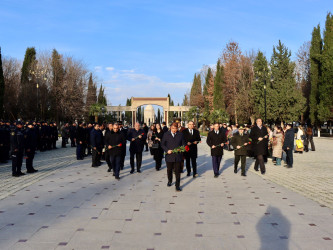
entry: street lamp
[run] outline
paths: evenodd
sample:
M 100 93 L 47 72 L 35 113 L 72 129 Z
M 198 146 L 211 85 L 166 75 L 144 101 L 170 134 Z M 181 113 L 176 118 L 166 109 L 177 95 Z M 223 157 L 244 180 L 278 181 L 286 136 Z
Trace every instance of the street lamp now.
M 264 80 L 264 107 L 265 115 L 264 124 L 266 124 L 267 118 L 267 105 L 266 90 L 266 68 L 264 68 L 263 70 L 264 72 L 264 76 L 263 74 Z M 258 77 L 257 75 L 256 80 L 257 81 L 259 81 L 259 77 L 261 76 L 261 72 L 257 72 Z
M 43 70 L 40 70 L 37 64 L 35 72 L 31 70 L 29 71 L 30 75 L 28 77 L 29 82 L 33 79 L 33 75 L 34 76 L 36 80 L 37 98 L 37 113 L 36 117 L 38 120 L 39 112 L 39 80 L 41 79 L 46 80 L 45 73 L 47 72 Z

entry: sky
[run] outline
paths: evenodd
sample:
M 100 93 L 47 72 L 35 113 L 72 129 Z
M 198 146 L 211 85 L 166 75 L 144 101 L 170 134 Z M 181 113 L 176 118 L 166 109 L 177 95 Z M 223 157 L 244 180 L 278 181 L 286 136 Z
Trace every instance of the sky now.
M 57 49 L 59 53 L 72 56 L 83 61 L 96 78 L 97 85 L 103 84 L 109 105 L 126 104 L 126 98 L 135 97 L 166 97 L 169 92 L 175 104 L 182 102 L 185 93 L 189 92 L 194 75 L 205 65 L 215 65 L 227 43 L 231 41 L 238 42 L 242 52 L 261 49 L 269 59 L 274 45 L 280 40 L 295 54 L 303 42 L 310 41 L 313 27 L 319 24 L 324 28 L 327 13 L 333 10 L 332 0 L 233 0 L 208 0 L 204 1 L 192 0 L 88 0 L 1 0 L 0 9 L 0 44 L 3 56 L 14 57 L 23 61 L 26 48 L 33 46 L 39 51 Z

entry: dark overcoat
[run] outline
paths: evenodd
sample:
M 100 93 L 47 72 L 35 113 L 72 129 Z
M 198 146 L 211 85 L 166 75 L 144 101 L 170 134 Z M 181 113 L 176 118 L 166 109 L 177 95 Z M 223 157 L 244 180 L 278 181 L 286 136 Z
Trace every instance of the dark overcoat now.
M 211 149 L 211 156 L 222 156 L 223 154 L 223 147 L 219 146 L 213 149 L 212 146 L 214 145 L 216 146 L 226 142 L 227 140 L 226 135 L 220 131 L 219 132 L 217 135 L 214 130 L 212 131 L 210 131 L 207 136 L 206 142 Z
M 165 153 L 169 152 L 168 151 L 168 150 L 172 150 L 178 147 L 186 145 L 185 144 L 184 138 L 182 132 L 176 132 L 175 136 L 173 138 L 171 131 L 166 131 L 168 132 L 164 133 L 161 144 L 161 146 Z M 168 162 L 182 162 L 183 156 L 183 154 L 181 153 L 171 153 L 173 154 L 169 154 L 165 155 L 165 161 Z
M 267 135 L 268 137 L 268 132 L 266 127 L 264 126 L 263 125 L 260 129 L 256 124 L 251 130 L 249 138 L 250 137 L 252 140 L 252 151 L 254 155 L 254 156 L 261 155 L 267 155 L 268 151 L 268 138 L 263 137 Z M 259 142 L 258 139 L 260 137 L 264 138 L 262 141 Z
M 189 146 L 190 150 L 186 153 L 185 152 L 185 156 L 195 157 L 197 158 L 198 153 L 198 149 L 197 144 L 193 144 L 193 142 L 200 142 L 201 140 L 200 133 L 198 130 L 194 129 L 193 130 L 193 136 L 190 132 L 188 128 L 182 132 L 184 137 L 185 142 L 186 146 L 189 141 L 192 144 Z
M 288 129 L 285 133 L 284 141 L 282 149 L 286 151 L 288 146 L 291 151 L 294 147 L 294 133 L 293 129 Z
M 138 153 L 143 152 L 145 142 L 147 138 L 147 134 L 146 133 L 145 134 L 143 129 L 139 129 L 138 131 L 134 129 L 130 129 L 127 135 L 127 140 L 130 141 L 130 149 L 129 147 L 130 152 L 134 153 Z M 138 137 L 139 135 L 143 136 L 141 138 L 137 138 Z M 131 140 L 134 138 L 136 138 L 134 141 Z

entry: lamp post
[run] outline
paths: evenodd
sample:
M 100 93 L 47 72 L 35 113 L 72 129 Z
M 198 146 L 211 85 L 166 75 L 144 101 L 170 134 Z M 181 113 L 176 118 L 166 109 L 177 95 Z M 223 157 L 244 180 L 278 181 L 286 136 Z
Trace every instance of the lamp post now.
M 266 97 L 266 78 L 265 76 L 264 83 L 264 96 L 265 102 L 264 100 L 265 112 L 265 125 L 267 121 L 267 112 Z
M 36 81 L 37 99 L 37 112 L 36 119 L 39 119 L 40 108 L 39 107 L 39 80 L 41 79 L 46 80 L 46 77 L 44 76 L 46 72 L 38 67 L 38 65 L 37 64 L 35 71 L 31 70 L 29 71 L 30 75 L 28 77 L 29 82 L 34 79 L 32 78 L 35 77 Z

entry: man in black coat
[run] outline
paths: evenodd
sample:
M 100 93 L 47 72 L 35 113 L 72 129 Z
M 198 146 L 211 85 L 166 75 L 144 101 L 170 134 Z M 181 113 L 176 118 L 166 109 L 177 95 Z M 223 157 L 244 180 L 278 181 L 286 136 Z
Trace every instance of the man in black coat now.
M 202 141 L 201 140 L 200 133 L 198 130 L 194 129 L 194 123 L 195 122 L 191 121 L 188 124 L 188 128 L 186 129 L 182 132 L 184 137 L 185 143 L 190 147 L 189 151 L 185 153 L 186 163 L 187 172 L 187 176 L 191 176 L 191 164 L 192 162 L 193 174 L 193 178 L 197 177 L 197 164 L 196 160 L 198 156 L 198 151 L 197 144 Z
M 267 155 L 268 147 L 268 136 L 269 138 L 268 132 L 266 127 L 262 125 L 262 119 L 258 118 L 256 121 L 256 125 L 252 128 L 250 134 L 249 138 L 250 137 L 252 141 L 252 150 L 256 159 L 254 167 L 255 171 L 259 171 L 258 166 L 260 166 L 261 173 L 264 174 L 266 172 L 264 160 L 264 156 Z
M 25 174 L 21 172 L 22 162 L 23 162 L 24 146 L 24 132 L 22 129 L 22 123 L 19 121 L 16 122 L 16 127 L 13 127 L 11 131 L 10 137 L 11 145 L 12 166 L 12 176 L 17 177 L 18 177 Z
M 111 165 L 113 168 L 115 178 L 118 180 L 120 179 L 119 174 L 121 166 L 122 152 L 122 145 L 127 142 L 126 141 L 124 134 L 119 131 L 119 126 L 116 122 L 113 126 L 112 131 L 106 134 L 105 139 L 106 146 L 109 153 Z
M 122 150 L 121 161 L 120 169 L 123 170 L 124 166 L 124 162 L 125 160 L 127 147 L 126 146 L 127 141 L 125 139 L 125 141 L 122 146 Z M 122 133 L 125 138 L 127 138 L 128 129 L 126 128 L 124 128 L 122 121 L 118 121 L 119 128 L 119 132 Z
M 25 143 L 26 161 L 26 165 L 27 173 L 34 173 L 38 171 L 39 170 L 34 169 L 33 164 L 33 160 L 35 155 L 36 143 L 37 141 L 35 129 L 33 126 L 32 122 L 30 122 L 28 123 L 28 127 L 24 132 Z
M 293 157 L 294 139 L 294 132 L 292 128 L 292 124 L 287 124 L 284 140 L 283 146 L 282 148 L 286 153 L 286 163 L 287 163 L 286 167 L 288 168 L 292 168 L 293 166 Z
M 92 149 L 92 167 L 97 167 L 101 165 L 101 162 L 100 162 L 103 146 L 104 146 L 103 135 L 99 127 L 99 124 L 95 124 L 95 125 L 91 131 L 90 134 L 90 142 Z
M 143 123 L 143 124 L 142 128 L 145 134 L 147 135 L 149 130 L 149 129 L 146 123 Z M 145 146 L 146 150 L 144 151 L 148 151 L 148 143 L 146 139 L 145 144 Z
M 109 134 L 113 133 L 113 123 L 109 123 L 107 127 L 106 127 L 104 139 L 104 143 L 106 147 L 105 154 L 105 160 L 108 166 L 108 168 L 107 172 L 111 172 L 112 168 L 110 157 L 110 150 L 108 150 L 107 145 L 108 147 L 106 140 L 110 135 Z
M 135 127 L 129 131 L 127 136 L 127 140 L 130 141 L 130 149 L 129 147 L 130 155 L 130 161 L 131 169 L 130 173 L 133 174 L 134 172 L 134 155 L 136 158 L 137 173 L 141 173 L 142 155 L 142 154 L 147 137 L 147 134 L 145 134 L 143 129 L 140 128 L 140 124 L 139 123 L 135 123 Z
M 244 129 L 246 129 L 242 126 L 238 127 L 238 132 L 234 134 L 231 140 L 231 143 L 234 149 L 235 160 L 234 161 L 234 171 L 235 175 L 237 173 L 238 165 L 238 164 L 241 159 L 241 174 L 242 176 L 246 176 L 245 169 L 247 152 L 249 143 L 251 144 L 249 140 L 249 136 L 246 134 L 244 134 Z
M 164 151 L 166 154 L 165 159 L 167 167 L 167 169 L 168 181 L 167 186 L 171 186 L 172 184 L 173 171 L 175 172 L 176 182 L 176 191 L 182 191 L 180 187 L 180 183 L 181 171 L 182 171 L 181 166 L 183 155 L 182 153 L 172 153 L 172 149 L 173 150 L 178 147 L 185 145 L 185 141 L 182 132 L 178 132 L 178 124 L 174 122 L 171 126 L 171 129 L 164 134 L 162 139 L 161 146 Z
M 85 125 L 85 123 L 81 122 L 83 123 L 79 123 L 79 125 L 76 131 L 76 142 L 77 146 L 76 150 L 77 160 L 83 160 L 85 152 L 84 151 L 84 145 L 86 138 L 86 132 L 84 127 Z
M 219 123 L 215 122 L 213 126 L 214 128 L 213 130 L 209 132 L 207 137 L 206 142 L 211 149 L 212 163 L 213 164 L 214 178 L 217 178 L 219 175 L 219 169 L 223 154 L 223 147 L 227 139 L 225 134 L 221 132 L 219 127 Z
M 166 122 L 163 122 L 162 125 L 162 129 L 165 134 L 168 130 L 169 130 L 167 126 L 166 127 Z
M 75 144 L 75 140 L 76 130 L 77 128 L 75 123 L 73 123 L 69 128 L 69 134 L 71 142 L 71 147 L 75 147 L 76 146 Z

